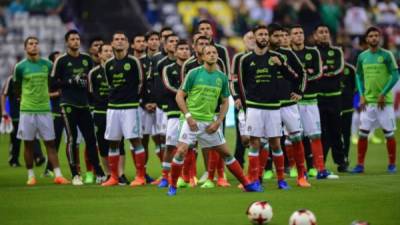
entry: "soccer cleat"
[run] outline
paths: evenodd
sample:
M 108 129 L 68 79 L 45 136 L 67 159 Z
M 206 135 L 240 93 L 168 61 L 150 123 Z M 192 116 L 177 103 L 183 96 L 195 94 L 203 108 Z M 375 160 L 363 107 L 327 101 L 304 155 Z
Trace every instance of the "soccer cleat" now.
M 308 176 L 311 177 L 317 177 L 318 173 L 317 169 L 313 168 L 310 168 L 308 172 Z
M 298 179 L 297 180 L 297 185 L 300 187 L 311 187 L 311 184 L 303 177 Z
M 131 184 L 130 183 L 124 174 L 122 174 L 118 179 L 118 185 L 122 186 L 127 185 Z
M 146 184 L 146 180 L 145 177 L 136 177 L 130 184 L 131 187 L 142 186 Z
M 298 176 L 297 169 L 293 167 L 290 169 L 289 176 L 289 177 L 294 178 Z
M 397 171 L 396 165 L 392 164 L 390 164 L 389 166 L 388 164 L 387 171 L 389 173 L 396 173 Z
M 203 174 L 198 181 L 199 184 L 201 184 L 205 183 L 208 179 L 208 172 L 207 171 L 203 173 Z
M 71 182 L 65 178 L 61 176 L 57 177 L 55 177 L 54 182 L 56 184 L 64 185 L 65 184 L 70 184 Z
M 96 176 L 96 184 L 101 184 L 107 181 L 107 176 L 105 175 L 103 176 Z
M 169 184 L 167 179 L 166 178 L 162 178 L 159 183 L 158 186 L 160 188 L 164 188 L 168 187 L 168 183 Z
M 317 177 L 315 178 L 320 179 L 339 179 L 339 176 L 334 174 L 331 172 L 325 169 L 325 170 L 318 172 Z
M 77 186 L 83 185 L 82 179 L 79 175 L 75 175 L 72 180 L 72 185 Z
M 177 188 L 170 185 L 168 188 L 168 190 L 167 195 L 170 196 L 175 196 L 177 192 Z
M 159 185 L 160 184 L 162 179 L 164 178 L 160 177 L 158 178 L 152 182 L 150 183 L 153 185 Z
M 103 187 L 110 186 L 114 186 L 119 184 L 119 180 L 118 180 L 115 178 L 111 176 L 107 181 L 101 184 L 101 186 L 105 186 Z
M 55 176 L 53 172 L 54 171 L 52 171 L 48 169 L 46 169 L 42 175 L 44 177 L 50 177 L 51 178 Z
M 36 178 L 34 177 L 32 177 L 28 179 L 27 184 L 28 186 L 32 186 L 36 185 Z
M 198 180 L 197 182 L 197 177 L 193 177 L 191 178 L 190 179 L 189 186 L 193 188 L 193 187 L 197 186 Z
M 364 173 L 364 166 L 362 165 L 356 165 L 351 171 L 351 173 L 355 174 Z
M 224 178 L 218 178 L 217 182 L 217 186 L 224 187 L 229 187 L 231 186 L 229 182 Z
M 269 170 L 265 171 L 263 176 L 263 180 L 268 180 L 272 179 L 274 175 L 272 170 Z
M 290 187 L 285 180 L 279 180 L 278 183 L 278 188 L 284 190 L 289 190 L 290 188 Z
M 93 172 L 89 172 L 91 171 L 87 172 L 86 171 L 84 183 L 86 184 L 90 184 L 94 183 L 94 176 Z
M 212 181 L 208 179 L 199 187 L 204 188 L 215 188 L 215 183 Z
M 244 190 L 247 192 L 262 192 L 264 191 L 262 186 L 261 185 L 259 181 L 254 181 L 256 182 L 253 182 L 249 184 L 244 186 Z
M 151 177 L 151 176 L 146 173 L 145 175 L 146 183 L 148 184 L 152 184 L 155 180 L 155 179 Z
M 180 188 L 185 188 L 189 187 L 189 184 L 184 181 L 183 178 L 179 177 L 177 181 L 177 187 Z

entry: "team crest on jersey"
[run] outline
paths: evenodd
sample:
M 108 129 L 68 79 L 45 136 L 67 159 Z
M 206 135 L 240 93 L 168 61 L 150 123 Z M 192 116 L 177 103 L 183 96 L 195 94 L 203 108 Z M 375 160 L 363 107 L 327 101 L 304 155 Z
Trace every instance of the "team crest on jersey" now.
M 125 63 L 124 65 L 124 69 L 125 71 L 129 71 L 131 69 L 131 65 L 129 63 Z
M 66 109 L 66 113 L 71 113 L 72 110 L 71 107 L 66 107 L 65 111 Z
M 250 64 L 250 66 L 255 66 L 256 65 L 254 61 L 253 60 Z
M 86 59 L 82 60 L 82 62 L 83 66 L 87 67 L 88 65 L 88 61 Z
M 328 56 L 334 56 L 335 54 L 336 53 L 332 50 L 329 50 L 328 52 Z
M 217 78 L 216 81 L 217 86 L 221 86 L 222 84 L 222 80 L 219 78 Z
M 384 61 L 384 60 L 383 56 L 379 56 L 377 59 L 378 63 L 383 63 Z
M 305 59 L 308 61 L 312 60 L 312 54 L 308 53 L 305 55 Z

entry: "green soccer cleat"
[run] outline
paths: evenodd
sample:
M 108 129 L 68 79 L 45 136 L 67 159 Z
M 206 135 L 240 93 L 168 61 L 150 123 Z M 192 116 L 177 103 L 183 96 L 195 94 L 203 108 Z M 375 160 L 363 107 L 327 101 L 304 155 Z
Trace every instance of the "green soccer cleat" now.
M 184 181 L 181 177 L 179 177 L 177 183 L 177 187 L 180 188 L 185 188 L 189 187 L 189 184 Z
M 263 176 L 263 180 L 268 180 L 272 179 L 274 175 L 272 170 L 269 170 L 265 171 Z
M 205 184 L 201 185 L 201 188 L 215 188 L 215 183 L 212 181 L 208 179 L 203 183 Z
M 308 175 L 310 177 L 316 177 L 318 173 L 318 172 L 315 168 L 311 168 L 310 170 L 309 168 Z
M 294 168 L 291 168 L 289 173 L 289 177 L 294 178 L 296 178 L 298 176 L 297 169 L 293 167 Z
M 86 184 L 90 184 L 94 183 L 95 179 L 93 172 L 86 172 L 85 177 L 84 183 Z

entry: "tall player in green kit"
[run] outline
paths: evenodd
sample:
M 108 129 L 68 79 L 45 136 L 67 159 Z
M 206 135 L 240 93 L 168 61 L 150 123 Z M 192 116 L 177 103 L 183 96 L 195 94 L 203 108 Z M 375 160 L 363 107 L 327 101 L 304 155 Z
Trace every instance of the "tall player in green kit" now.
M 366 32 L 365 37 L 369 48 L 360 54 L 357 61 L 356 78 L 357 86 L 360 96 L 360 108 L 362 109 L 360 117 L 361 122 L 360 127 L 358 145 L 358 165 L 351 171 L 354 173 L 364 173 L 364 161 L 367 149 L 369 131 L 377 125 L 382 128 L 386 139 L 386 144 L 389 157 L 389 164 L 387 170 L 390 173 L 396 173 L 396 142 L 394 134 L 396 127 L 393 103 L 393 94 L 391 90 L 399 78 L 398 66 L 394 57 L 391 52 L 380 47 L 379 44 L 381 36 L 381 31 L 375 27 L 370 27 Z
M 171 167 L 171 176 L 168 194 L 170 196 L 176 195 L 178 177 L 181 175 L 184 157 L 188 150 L 189 146 L 197 141 L 206 150 L 211 148 L 216 149 L 224 160 L 228 168 L 243 185 L 247 191 L 262 191 L 261 185 L 257 182 L 252 183 L 244 176 L 243 171 L 239 163 L 230 153 L 222 133 L 220 127 L 228 110 L 229 103 L 228 98 L 230 94 L 227 76 L 220 72 L 217 68 L 218 53 L 216 47 L 210 45 L 203 48 L 202 54 L 204 65 L 196 68 L 192 70 L 188 73 L 182 86 L 178 91 L 176 98 L 178 106 L 185 116 L 185 120 L 181 128 L 177 148 L 177 152 L 173 159 Z M 214 119 L 215 115 L 215 110 L 218 105 L 218 99 L 221 99 L 220 111 L 216 120 Z
M 28 178 L 27 185 L 36 185 L 36 180 L 33 169 L 33 156 L 34 140 L 38 134 L 44 141 L 47 150 L 48 158 L 54 168 L 55 176 L 54 182 L 57 184 L 66 184 L 70 182 L 62 176 L 59 166 L 59 162 L 55 145 L 55 136 L 52 116 L 51 113 L 48 80 L 52 65 L 50 61 L 40 58 L 39 53 L 39 40 L 35 37 L 28 37 L 24 43 L 26 58 L 16 64 L 13 76 L 17 97 L 21 93 L 20 121 L 17 134 L 18 139 L 24 140 L 25 150 L 24 156 L 27 170 L 28 170 Z

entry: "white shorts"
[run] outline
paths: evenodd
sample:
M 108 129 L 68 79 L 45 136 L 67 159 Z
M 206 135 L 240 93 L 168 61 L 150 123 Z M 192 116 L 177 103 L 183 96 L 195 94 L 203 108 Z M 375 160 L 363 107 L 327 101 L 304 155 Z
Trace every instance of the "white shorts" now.
M 142 129 L 142 134 L 145 135 L 153 135 L 155 134 L 156 116 L 156 112 L 150 113 L 140 107 L 139 110 L 141 115 Z
M 222 132 L 222 129 L 218 129 L 215 133 L 209 134 L 205 131 L 207 126 L 211 124 L 211 122 L 203 122 L 197 121 L 197 125 L 199 129 L 199 130 L 195 132 L 191 131 L 189 126 L 185 120 L 181 128 L 179 138 L 179 142 L 185 143 L 189 145 L 195 145 L 196 141 L 198 141 L 202 148 L 207 148 L 221 145 L 225 143 L 226 142 Z
M 361 111 L 360 118 L 360 129 L 369 131 L 374 128 L 381 127 L 383 130 L 388 131 L 392 131 L 396 130 L 396 123 L 395 118 L 394 109 L 392 105 L 388 105 L 382 110 L 378 109 L 377 106 L 367 105 L 365 111 Z
M 179 134 L 180 122 L 179 118 L 171 118 L 167 121 L 166 140 L 166 145 L 169 146 L 177 146 L 179 138 Z
M 248 133 L 246 129 L 246 112 L 245 114 L 244 110 L 240 110 L 238 113 L 238 126 L 239 132 L 241 136 L 248 136 Z
M 305 136 L 310 137 L 308 136 L 319 135 L 321 134 L 321 127 L 319 110 L 317 105 L 311 104 L 313 105 L 298 105 L 300 114 L 300 117 Z
M 166 114 L 163 110 L 158 107 L 156 109 L 156 119 L 155 134 L 160 135 L 166 135 L 167 125 L 167 123 L 168 119 Z
M 142 138 L 141 125 L 139 109 L 135 108 L 136 109 L 107 109 L 107 119 L 106 124 L 105 139 L 107 140 L 120 141 L 123 136 L 125 139 Z
M 262 138 L 263 137 L 267 138 L 276 137 L 282 137 L 282 126 L 280 110 L 279 109 L 271 110 L 264 109 L 248 108 L 247 110 L 246 127 L 246 131 L 249 136 L 258 137 Z
M 45 141 L 50 141 L 55 139 L 55 135 L 54 128 L 53 118 L 51 113 L 39 114 L 25 113 L 21 112 L 20 115 L 17 137 L 19 139 L 27 141 L 32 141 L 38 137 Z
M 302 131 L 302 127 L 301 122 L 299 110 L 297 105 L 293 105 L 289 106 L 283 107 L 280 108 L 281 118 L 284 125 L 287 130 L 288 134 L 292 134 L 293 133 Z

